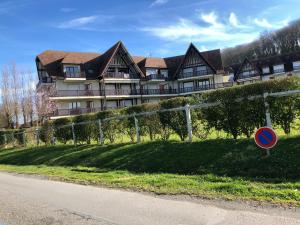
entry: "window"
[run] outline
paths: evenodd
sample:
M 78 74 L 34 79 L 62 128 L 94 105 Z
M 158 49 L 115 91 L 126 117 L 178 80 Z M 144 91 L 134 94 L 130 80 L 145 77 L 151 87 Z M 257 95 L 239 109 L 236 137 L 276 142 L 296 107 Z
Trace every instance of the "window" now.
M 64 71 L 67 77 L 73 78 L 80 77 L 80 66 L 64 66 Z
M 146 69 L 146 76 L 154 74 L 157 74 L 158 73 L 158 69 Z
M 293 62 L 293 69 L 296 70 L 300 70 L 300 61 L 295 61 L 297 62 Z
M 263 74 L 267 74 L 270 73 L 270 68 L 268 67 L 263 67 L 262 71 L 263 69 Z
M 80 108 L 80 102 L 70 102 L 69 105 L 69 109 L 76 109 Z
M 274 73 L 283 73 L 284 71 L 284 65 L 282 64 L 278 65 L 275 65 L 274 68 Z
M 90 83 L 88 84 L 84 84 L 85 88 L 85 90 L 88 90 L 86 91 L 91 90 L 92 90 L 92 84 Z
M 160 70 L 161 76 L 162 74 L 164 78 L 168 78 L 168 70 Z
M 94 108 L 94 102 L 92 101 L 88 101 L 87 100 L 86 105 L 88 109 Z
M 198 82 L 198 86 L 201 87 L 208 87 L 210 83 L 209 84 L 209 80 L 201 80 Z
M 197 74 L 198 75 L 207 75 L 207 67 L 205 66 L 199 66 L 196 68 Z

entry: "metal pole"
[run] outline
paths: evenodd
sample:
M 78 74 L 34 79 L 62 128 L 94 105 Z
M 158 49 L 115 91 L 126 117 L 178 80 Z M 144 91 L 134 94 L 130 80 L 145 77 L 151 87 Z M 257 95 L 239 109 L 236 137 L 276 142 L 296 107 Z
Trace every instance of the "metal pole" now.
M 104 137 L 102 127 L 101 121 L 99 118 L 98 122 L 99 130 L 99 136 L 100 144 L 103 145 L 104 143 Z
M 134 114 L 134 118 L 136 133 L 137 139 L 137 143 L 140 143 L 141 142 L 139 128 L 138 124 L 138 120 Z
M 36 128 L 36 143 L 38 147 L 39 145 L 39 130 L 40 129 Z
M 264 101 L 265 110 L 266 122 L 266 126 L 270 128 L 272 128 L 272 123 L 270 113 L 270 109 L 269 104 L 266 99 L 268 95 L 268 93 L 264 93 L 263 95 Z M 268 149 L 266 149 L 267 156 L 270 156 L 270 150 Z
M 192 123 L 191 119 L 190 106 L 188 103 L 185 107 L 186 119 L 187 124 L 187 128 L 188 134 L 189 142 L 192 142 Z
M 4 135 L 4 146 L 6 149 L 7 145 L 7 138 L 5 133 Z
M 266 99 L 268 95 L 268 93 L 264 93 L 264 101 L 266 116 L 266 126 L 272 128 L 272 123 L 270 115 L 269 106 L 269 104 Z
M 13 143 L 13 147 L 16 147 L 15 140 L 14 132 L 12 132 L 12 137 Z
M 23 143 L 24 147 L 26 147 L 26 141 L 25 132 L 24 130 L 22 135 Z
M 74 127 L 74 123 L 72 123 L 72 130 L 73 142 L 76 147 L 76 139 Z

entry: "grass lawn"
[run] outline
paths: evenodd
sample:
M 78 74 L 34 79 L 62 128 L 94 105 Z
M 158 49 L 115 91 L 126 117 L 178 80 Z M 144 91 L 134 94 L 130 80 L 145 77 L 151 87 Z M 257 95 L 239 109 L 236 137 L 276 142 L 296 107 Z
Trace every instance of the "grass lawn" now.
M 160 194 L 187 194 L 201 197 L 266 201 L 277 203 L 300 205 L 300 137 L 294 136 L 293 137 L 281 138 L 269 157 L 264 157 L 264 152 L 256 147 L 252 139 L 248 140 L 244 139 L 236 141 L 225 139 L 208 140 L 190 143 L 182 142 L 151 142 L 140 144 L 120 144 L 103 147 L 95 145 L 85 145 L 76 147 L 69 145 L 65 146 L 39 147 L 23 149 L 12 149 L 0 150 L 0 170 L 24 173 L 42 174 L 53 178 L 72 182 L 126 188 L 134 190 L 154 192 Z

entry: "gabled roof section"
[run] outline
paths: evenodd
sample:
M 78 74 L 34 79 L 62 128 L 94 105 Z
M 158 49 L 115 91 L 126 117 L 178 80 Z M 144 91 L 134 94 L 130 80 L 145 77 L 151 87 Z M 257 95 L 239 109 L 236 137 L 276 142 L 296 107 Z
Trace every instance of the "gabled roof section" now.
M 37 56 L 37 59 L 45 66 L 54 62 L 62 60 L 66 56 L 67 52 L 63 51 L 46 50 Z
M 51 50 L 47 50 L 45 51 L 37 56 L 37 57 L 44 66 L 46 66 L 52 63 L 59 61 L 66 64 L 83 64 L 92 60 L 93 60 L 101 55 L 97 53 L 91 53 L 75 52 L 57 51 Z
M 235 76 L 235 80 L 239 79 L 239 76 L 242 70 L 246 64 L 249 64 L 256 70 L 257 74 L 261 75 L 261 71 L 260 70 L 255 63 L 254 63 L 247 58 L 245 58 L 243 62 L 238 69 L 235 75 L 233 76 Z
M 95 53 L 85 53 L 73 52 L 69 52 L 71 53 L 67 53 L 67 54 L 64 58 L 62 62 L 62 63 L 67 64 L 83 64 L 93 60 L 102 55 Z
M 114 45 L 101 56 L 102 60 L 101 61 L 101 65 L 99 73 L 99 76 L 103 76 L 113 58 L 119 49 L 122 48 L 125 52 L 132 64 L 131 64 L 138 74 L 140 74 L 141 77 L 145 77 L 143 73 L 138 66 L 131 55 L 130 55 L 128 51 L 124 45 L 121 41 L 119 41 Z M 137 61 L 137 58 L 136 59 Z
M 205 53 L 206 57 L 204 57 L 200 51 L 195 47 L 193 43 L 191 43 L 180 63 L 176 70 L 176 71 L 173 75 L 173 79 L 178 77 L 179 72 L 181 68 L 189 54 L 189 53 L 193 48 L 198 54 L 211 69 L 215 72 L 217 72 L 217 69 L 209 62 L 207 62 L 209 61 L 205 58 L 210 56 L 216 53 L 212 51 L 210 52 L 212 53 Z

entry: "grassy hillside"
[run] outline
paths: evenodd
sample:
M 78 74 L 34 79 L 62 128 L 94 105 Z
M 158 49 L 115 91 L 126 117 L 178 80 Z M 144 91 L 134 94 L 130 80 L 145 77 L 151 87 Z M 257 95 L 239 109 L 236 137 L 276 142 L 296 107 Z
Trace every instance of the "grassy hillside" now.
M 98 184 L 114 187 L 121 187 L 154 192 L 156 193 L 189 194 L 205 197 L 219 197 L 233 199 L 249 199 L 298 204 L 300 203 L 300 137 L 282 138 L 272 152 L 270 157 L 264 157 L 264 152 L 256 147 L 253 140 L 227 140 L 221 139 L 190 143 L 178 142 L 157 142 L 138 144 L 124 144 L 102 147 L 94 145 L 86 145 L 77 147 L 71 146 L 63 146 L 0 150 L 0 170 L 5 170 L 28 173 L 38 173 L 74 182 Z

